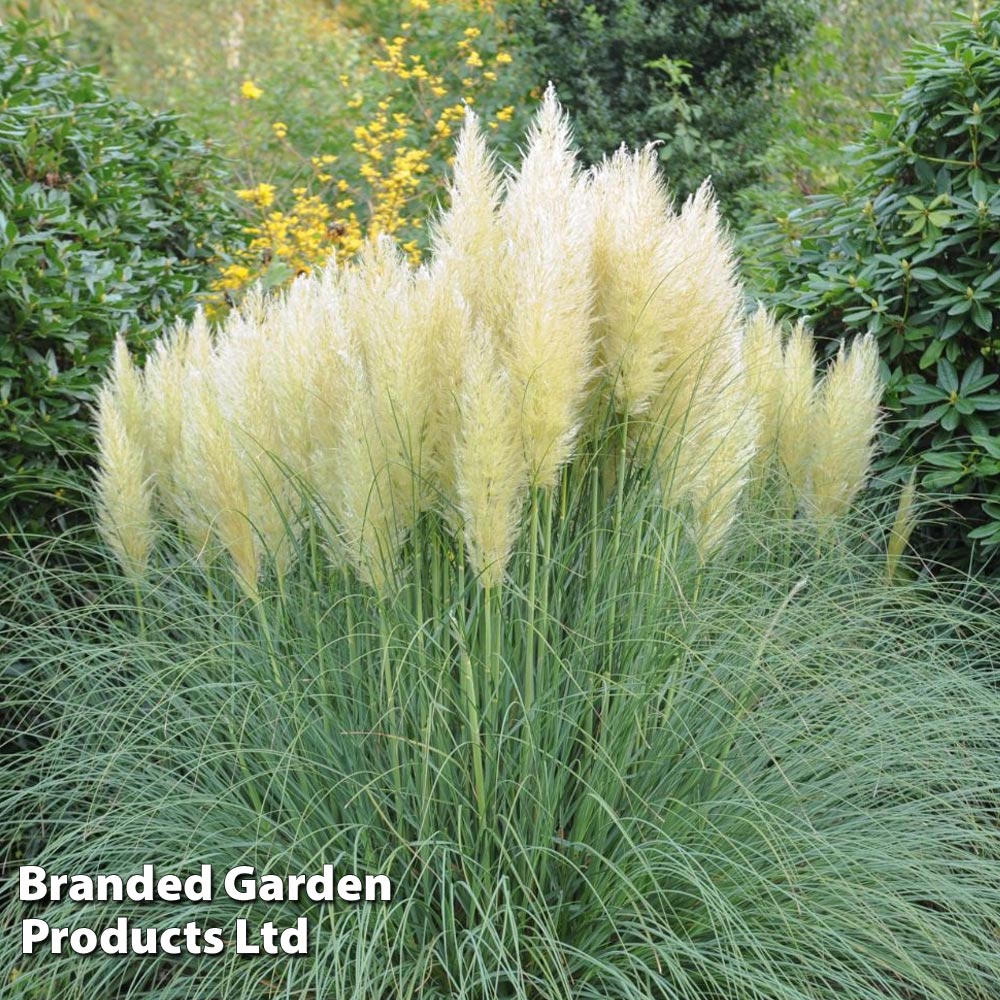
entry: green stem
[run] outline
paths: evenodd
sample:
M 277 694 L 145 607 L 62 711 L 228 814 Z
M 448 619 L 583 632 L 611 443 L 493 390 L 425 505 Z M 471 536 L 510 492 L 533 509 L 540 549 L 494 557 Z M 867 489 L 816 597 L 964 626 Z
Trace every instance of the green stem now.
M 589 529 L 589 550 L 588 583 L 590 608 L 589 609 L 589 621 L 593 622 L 596 617 L 597 587 L 596 582 L 598 578 L 598 522 L 600 507 L 602 479 L 602 474 L 600 463 L 595 461 L 594 465 L 591 471 L 591 505 Z
M 346 616 L 346 631 L 348 643 L 348 650 L 350 662 L 352 669 L 356 668 L 358 654 L 356 624 L 353 605 L 354 597 L 352 591 L 350 570 L 345 566 L 342 570 L 342 577 L 344 585 L 344 597 Z
M 277 687 L 281 688 L 285 686 L 281 673 L 270 627 L 262 601 L 259 596 L 250 598 L 257 621 L 264 636 L 267 648 L 272 677 Z
M 529 718 L 534 699 L 535 663 L 535 621 L 537 597 L 538 571 L 539 506 L 537 489 L 533 489 L 531 494 L 529 524 L 530 537 L 529 560 L 529 575 L 526 616 L 526 626 L 525 675 L 523 689 L 524 724 L 529 725 Z
M 138 577 L 133 577 L 133 584 L 135 600 L 137 613 L 140 638 L 145 639 L 147 630 L 146 627 L 146 620 L 140 580 Z
M 461 685 L 465 702 L 468 733 L 472 753 L 474 790 L 481 829 L 485 830 L 487 821 L 485 779 L 483 766 L 478 698 L 472 664 L 464 642 L 459 634 L 460 652 L 460 671 Z
M 388 723 L 386 727 L 393 786 L 396 807 L 395 816 L 398 823 L 403 815 L 403 792 L 398 737 L 403 731 L 400 721 L 396 718 L 395 695 L 395 677 L 392 664 L 390 634 L 386 625 L 385 608 L 380 599 L 378 610 L 381 653 L 381 667 L 386 699 L 386 710 L 385 717 Z
M 550 624 L 552 620 L 551 591 L 551 581 L 553 550 L 552 540 L 554 495 L 551 489 L 546 491 L 543 497 L 542 520 L 542 538 L 541 593 L 540 608 L 542 613 L 537 626 L 542 635 L 537 640 L 536 657 L 536 677 L 544 683 L 545 679 L 545 668 L 548 658 L 547 654 L 551 631 Z

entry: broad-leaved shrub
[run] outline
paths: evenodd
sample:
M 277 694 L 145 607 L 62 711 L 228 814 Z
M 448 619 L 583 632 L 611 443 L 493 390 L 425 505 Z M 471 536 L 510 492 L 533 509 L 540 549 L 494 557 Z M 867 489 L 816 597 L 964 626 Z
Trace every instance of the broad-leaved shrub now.
M 873 118 L 872 125 L 855 152 L 860 181 L 842 192 L 813 199 L 807 207 L 770 230 L 775 304 L 791 312 L 809 315 L 819 336 L 838 338 L 854 332 L 877 336 L 888 377 L 886 403 L 892 414 L 883 471 L 893 480 L 903 479 L 915 463 L 924 490 L 953 494 L 962 529 L 939 529 L 926 540 L 928 554 L 967 564 L 973 544 L 984 560 L 1000 541 L 1000 344 L 995 325 L 1000 305 L 1000 70 L 1000 9 L 956 21 L 937 44 L 916 46 L 906 60 L 909 84 Z
M 215 246 L 234 234 L 234 217 L 214 189 L 221 177 L 208 150 L 188 136 L 173 116 L 152 114 L 136 104 L 112 98 L 99 75 L 68 63 L 38 27 L 22 19 L 0 24 L 0 482 L 0 530 L 53 528 L 72 503 L 73 465 L 91 450 L 90 406 L 116 335 L 123 331 L 139 352 L 149 337 L 192 309 L 199 289 L 206 283 Z

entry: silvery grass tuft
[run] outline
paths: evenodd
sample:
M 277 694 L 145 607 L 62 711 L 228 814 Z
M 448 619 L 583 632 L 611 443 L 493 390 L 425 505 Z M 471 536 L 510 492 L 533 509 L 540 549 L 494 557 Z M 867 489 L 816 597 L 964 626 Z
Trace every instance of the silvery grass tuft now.
M 25 560 L 0 586 L 0 675 L 10 679 L 11 753 L 0 830 L 6 863 L 38 862 L 54 872 L 131 873 L 148 861 L 173 874 L 245 864 L 281 875 L 336 869 L 391 876 L 394 899 L 378 905 L 214 902 L 88 907 L 89 922 L 165 926 L 309 922 L 309 957 L 25 958 L 17 934 L 0 935 L 3 981 L 15 1000 L 97 997 L 390 1000 L 992 1000 L 1000 973 L 1000 857 L 996 608 L 907 580 L 900 570 L 913 498 L 887 528 L 859 506 L 878 416 L 874 346 L 861 340 L 820 373 L 807 329 L 782 330 L 764 311 L 745 318 L 734 256 L 707 186 L 676 208 L 658 178 L 653 151 L 620 151 L 589 173 L 577 168 L 564 115 L 549 92 L 516 169 L 500 170 L 471 114 L 458 141 L 451 205 L 436 222 L 432 261 L 413 270 L 390 241 L 373 241 L 353 268 L 330 268 L 275 297 L 253 296 L 214 333 L 200 316 L 161 340 L 139 373 L 121 345 L 99 406 L 98 517 L 121 567 L 93 581 Z M 31 910 L 58 927 L 82 922 L 78 904 L 51 902 Z M 28 907 L 8 897 L 2 926 L 18 927 Z
M 656 479 L 630 468 L 625 505 L 590 506 L 601 471 L 596 459 L 588 474 L 573 468 L 564 518 L 557 507 L 540 557 L 527 529 L 515 540 L 494 616 L 442 522 L 419 520 L 397 560 L 409 563 L 408 586 L 388 598 L 329 562 L 311 525 L 299 533 L 284 577 L 263 576 L 251 601 L 229 571 L 203 570 L 169 536 L 158 543 L 170 570 L 141 580 L 141 611 L 129 577 L 77 578 L 25 559 L 0 584 L 1 667 L 8 689 L 0 840 L 5 864 L 36 863 L 55 873 L 133 873 L 150 862 L 164 875 L 247 864 L 280 875 L 312 873 L 328 862 L 339 872 L 387 873 L 395 891 L 388 903 L 237 903 L 220 894 L 210 903 L 20 904 L 13 892 L 3 898 L 0 954 L 5 998 L 255 1000 L 310 998 L 468 1000 L 992 1000 L 1000 972 L 998 610 L 905 581 L 889 585 L 868 517 L 818 541 L 811 521 L 775 519 L 750 505 L 709 562 L 677 538 Z M 305 958 L 187 955 L 150 957 L 21 955 L 18 927 L 28 915 L 61 927 L 112 925 L 121 916 L 137 927 L 220 927 L 231 942 L 236 918 L 285 927 L 307 918 L 310 948 Z M 528 701 L 526 663 L 536 683 Z

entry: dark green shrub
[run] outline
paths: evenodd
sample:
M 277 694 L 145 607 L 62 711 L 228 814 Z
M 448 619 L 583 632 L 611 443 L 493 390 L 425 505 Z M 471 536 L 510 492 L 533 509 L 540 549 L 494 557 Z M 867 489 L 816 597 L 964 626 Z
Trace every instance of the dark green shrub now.
M 74 468 L 90 451 L 89 405 L 117 332 L 126 331 L 135 347 L 178 315 L 191 312 L 218 242 L 233 231 L 233 217 L 214 190 L 220 173 L 209 151 L 189 137 L 172 116 L 153 114 L 135 104 L 112 98 L 96 73 L 70 65 L 32 23 L 16 19 L 0 26 L 0 484 L 0 538 L 16 528 L 51 531 L 73 503 Z
M 748 0 L 737 5 L 728 0 L 512 0 L 510 17 L 539 83 L 552 79 L 575 122 L 577 139 L 586 158 L 592 161 L 624 141 L 635 147 L 657 139 L 673 185 L 682 194 L 694 190 L 709 173 L 723 200 L 754 177 L 753 159 L 766 148 L 771 107 L 771 71 L 799 46 L 816 16 L 815 0 Z
M 908 474 L 908 467 L 918 463 L 925 490 L 952 492 L 963 529 L 927 541 L 927 553 L 965 564 L 973 547 L 985 559 L 1000 542 L 1000 340 L 993 326 L 1000 304 L 1000 104 L 1000 8 L 953 23 L 936 45 L 916 46 L 907 57 L 908 85 L 875 119 L 855 153 L 860 181 L 842 194 L 820 197 L 781 225 L 751 236 L 748 243 L 770 234 L 774 304 L 790 312 L 809 315 L 819 334 L 833 337 L 870 331 L 879 338 L 888 384 L 886 402 L 892 416 L 884 469 L 892 480 Z

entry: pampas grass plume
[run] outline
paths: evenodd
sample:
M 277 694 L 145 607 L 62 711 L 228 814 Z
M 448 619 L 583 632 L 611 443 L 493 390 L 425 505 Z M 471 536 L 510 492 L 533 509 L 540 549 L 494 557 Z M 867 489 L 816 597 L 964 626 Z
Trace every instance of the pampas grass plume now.
M 842 345 L 820 388 L 814 426 L 815 450 L 806 502 L 807 510 L 820 521 L 843 516 L 865 483 L 875 450 L 874 442 L 879 420 L 879 406 L 882 388 L 879 373 L 879 356 L 876 340 L 868 334 L 855 340 L 849 350 Z
M 500 216 L 506 243 L 499 265 L 504 314 L 490 317 L 503 339 L 503 354 L 509 370 L 521 423 L 520 436 L 534 485 L 547 489 L 555 485 L 560 468 L 569 460 L 582 419 L 582 412 L 593 375 L 594 344 L 591 327 L 592 287 L 589 272 L 591 214 L 583 180 L 578 174 L 568 120 L 549 86 L 529 133 L 528 146 L 520 170 L 509 182 Z
M 734 366 L 729 381 L 720 387 L 702 418 L 707 424 L 699 429 L 700 440 L 698 451 L 704 458 L 691 487 L 691 502 L 695 519 L 695 537 L 700 557 L 704 562 L 720 549 L 728 532 L 736 520 L 742 495 L 750 477 L 751 465 L 757 454 L 759 445 L 759 415 L 744 372 L 740 367 Z
M 464 537 L 471 564 L 485 586 L 493 587 L 500 583 L 519 529 L 520 517 L 527 491 L 530 470 L 519 442 L 515 390 L 511 377 L 497 356 L 493 336 L 480 323 L 471 332 L 464 350 L 459 432 L 455 453 L 456 465 L 455 478 L 458 503 L 464 526 Z
M 734 412 L 725 396 L 743 375 L 740 311 L 742 292 L 737 278 L 732 243 L 725 232 L 710 185 L 706 182 L 684 205 L 680 213 L 669 221 L 659 264 L 662 281 L 661 335 L 667 360 L 663 385 L 645 421 L 647 439 L 656 446 L 654 457 L 663 487 L 664 503 L 672 505 L 689 498 L 696 483 L 703 482 L 708 464 L 714 464 L 721 419 L 724 433 L 727 425 L 723 414 Z M 718 482 L 721 470 L 716 467 L 709 477 Z M 733 470 L 738 480 L 744 475 Z
M 644 413 L 665 383 L 672 346 L 664 335 L 665 317 L 672 305 L 669 299 L 671 267 L 675 266 L 669 234 L 674 213 L 659 172 L 655 150 L 651 147 L 631 153 L 624 146 L 593 171 L 590 193 L 597 222 L 594 228 L 591 263 L 595 288 L 595 321 L 600 363 L 610 382 L 617 411 L 633 417 Z
M 98 454 L 97 497 L 98 529 L 129 576 L 138 577 L 145 572 L 156 534 L 153 516 L 153 494 L 144 445 L 144 419 L 141 383 L 123 339 L 119 337 L 116 342 L 110 379 L 99 389 L 96 419 L 96 433 Z
M 886 573 L 887 579 L 891 581 L 897 577 L 900 561 L 917 522 L 916 507 L 917 494 L 916 477 L 917 470 L 915 466 L 901 492 L 896 514 L 891 528 L 887 546 Z
M 790 332 L 783 353 L 777 423 L 777 453 L 780 470 L 786 489 L 791 495 L 793 506 L 805 496 L 809 488 L 813 461 L 816 427 L 815 417 L 816 405 L 815 378 L 816 367 L 813 338 L 801 321 Z
M 261 563 L 260 543 L 253 525 L 246 484 L 238 450 L 221 405 L 217 361 L 213 354 L 207 326 L 195 318 L 187 344 L 188 364 L 184 380 L 182 402 L 184 417 L 181 434 L 181 451 L 174 471 L 181 522 L 204 558 L 212 554 L 212 540 L 216 539 L 232 560 L 238 581 L 248 595 L 256 596 Z
M 360 362 L 350 383 L 341 444 L 341 502 L 339 512 L 350 551 L 363 577 L 381 588 L 391 574 L 393 560 L 421 510 L 428 506 L 431 489 L 427 447 L 428 428 L 434 413 L 433 306 L 393 241 L 383 238 L 365 248 L 359 266 L 345 277 L 345 297 L 352 338 Z
M 781 413 L 783 353 L 781 329 L 764 307 L 760 306 L 746 322 L 743 341 L 743 354 L 749 389 L 757 409 L 759 424 L 759 447 L 754 463 L 754 479 L 760 481 L 764 479 L 768 467 L 777 455 Z
M 494 320 L 498 307 L 497 268 L 503 240 L 503 233 L 498 215 L 502 196 L 502 179 L 496 168 L 494 156 L 489 150 L 477 116 L 468 108 L 457 142 L 451 182 L 449 186 L 450 206 L 431 227 L 433 257 L 431 267 L 435 280 L 450 283 L 467 304 L 473 322 Z

